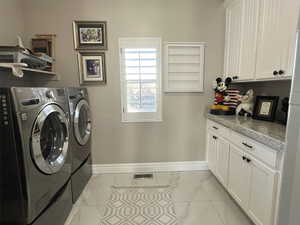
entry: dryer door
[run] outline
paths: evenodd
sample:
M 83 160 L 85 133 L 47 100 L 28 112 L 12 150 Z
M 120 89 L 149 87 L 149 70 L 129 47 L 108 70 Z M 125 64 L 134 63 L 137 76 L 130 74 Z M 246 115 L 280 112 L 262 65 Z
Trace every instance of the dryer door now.
M 67 117 L 63 110 L 57 105 L 52 104 L 45 107 L 39 114 L 34 124 L 32 131 L 32 137 L 31 144 L 32 156 L 33 160 L 38 168 L 43 172 L 47 174 L 51 174 L 56 173 L 62 168 L 65 162 L 67 155 L 68 151 L 69 129 L 68 131 L 69 122 Z
M 91 135 L 91 118 L 89 105 L 87 101 L 83 99 L 79 101 L 76 107 L 74 115 L 74 129 L 75 137 L 78 143 L 83 146 L 84 145 L 87 143 Z

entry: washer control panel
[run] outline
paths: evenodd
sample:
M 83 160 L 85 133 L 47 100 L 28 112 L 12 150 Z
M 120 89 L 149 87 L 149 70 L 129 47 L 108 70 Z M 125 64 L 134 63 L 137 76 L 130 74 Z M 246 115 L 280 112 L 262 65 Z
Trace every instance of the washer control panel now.
M 8 100 L 6 95 L 4 94 L 0 94 L 0 121 L 2 125 L 7 126 L 9 125 L 8 105 Z

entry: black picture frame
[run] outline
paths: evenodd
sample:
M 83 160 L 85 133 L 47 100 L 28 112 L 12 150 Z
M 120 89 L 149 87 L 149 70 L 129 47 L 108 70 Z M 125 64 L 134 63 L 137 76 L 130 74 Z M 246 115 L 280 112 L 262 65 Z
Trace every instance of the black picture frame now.
M 273 122 L 275 120 L 276 112 L 278 104 L 279 98 L 278 96 L 257 96 L 256 98 L 253 115 L 252 118 L 255 119 L 260 120 L 269 121 Z
M 105 21 L 74 21 L 73 24 L 74 41 L 74 45 L 76 50 L 108 50 L 107 39 L 107 22 Z
M 107 82 L 106 73 L 106 63 L 105 54 L 106 53 L 97 51 L 98 52 L 83 51 L 79 51 L 78 54 L 78 59 L 79 73 L 80 77 L 79 77 L 81 86 L 82 85 L 95 84 L 104 84 L 104 86 Z

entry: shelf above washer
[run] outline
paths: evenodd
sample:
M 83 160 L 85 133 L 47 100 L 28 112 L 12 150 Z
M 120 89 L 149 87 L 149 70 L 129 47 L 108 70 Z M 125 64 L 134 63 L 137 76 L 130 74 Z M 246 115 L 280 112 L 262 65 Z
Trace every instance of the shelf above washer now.
M 34 69 L 28 68 L 24 68 L 22 69 L 24 72 L 29 71 L 27 72 L 41 73 L 41 75 L 47 75 L 54 76 L 57 74 L 54 72 L 46 71 Z

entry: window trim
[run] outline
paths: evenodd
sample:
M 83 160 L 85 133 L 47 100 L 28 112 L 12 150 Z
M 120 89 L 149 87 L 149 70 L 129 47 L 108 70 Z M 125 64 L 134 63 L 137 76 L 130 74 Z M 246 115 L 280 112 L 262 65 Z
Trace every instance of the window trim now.
M 145 38 L 119 38 L 119 59 L 120 73 L 121 99 L 121 122 L 126 123 L 132 123 L 155 122 L 162 122 L 162 38 L 149 38 L 143 37 Z M 153 47 L 157 48 L 157 77 L 156 81 L 157 87 L 157 94 L 156 98 L 157 108 L 157 112 L 151 113 L 152 112 L 147 112 L 127 113 L 127 95 L 126 82 L 123 70 L 124 66 L 123 65 L 124 61 L 122 57 L 122 49 L 130 46 L 132 48 L 142 48 Z

